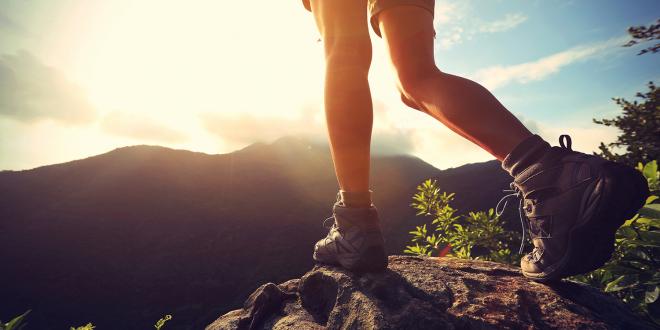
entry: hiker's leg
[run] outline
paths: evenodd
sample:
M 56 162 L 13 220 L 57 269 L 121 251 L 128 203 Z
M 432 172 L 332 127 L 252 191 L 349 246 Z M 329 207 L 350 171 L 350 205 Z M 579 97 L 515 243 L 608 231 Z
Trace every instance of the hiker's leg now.
M 325 110 L 331 149 L 336 173 L 341 191 L 357 192 L 369 192 L 369 178 L 370 144 L 373 117 L 372 110 L 372 102 L 367 78 L 370 65 L 372 52 L 366 16 L 367 0 L 311 0 L 311 8 L 323 41 L 326 63 L 325 92 Z
M 502 166 L 514 179 L 512 186 L 522 198 L 520 210 L 525 232 L 529 234 L 535 249 L 521 259 L 521 269 L 524 276 L 540 281 L 550 281 L 595 270 L 603 265 L 612 255 L 616 230 L 642 206 L 649 193 L 644 177 L 632 168 L 572 150 L 569 136 L 560 137 L 560 147 L 552 147 L 538 136 L 533 135 L 484 88 L 475 82 L 441 72 L 434 65 L 432 15 L 430 9 L 420 7 L 433 0 L 407 0 L 410 5 L 400 5 L 382 10 L 378 16 L 380 29 L 387 43 L 392 61 L 396 69 L 402 93 L 412 105 L 436 118 L 453 130 L 478 144 L 503 161 Z
M 366 14 L 367 0 L 312 0 L 309 9 L 313 12 L 324 44 L 326 63 L 325 94 L 325 109 L 331 149 L 336 173 L 341 191 L 341 200 L 336 202 L 333 207 L 334 224 L 326 236 L 315 244 L 313 258 L 316 262 L 339 265 L 356 272 L 377 272 L 387 269 L 387 260 L 377 210 L 371 203 L 369 188 L 370 141 L 373 117 L 371 97 L 367 77 L 371 59 L 371 44 L 368 32 Z
M 378 16 L 380 30 L 386 42 L 392 63 L 396 70 L 400 90 L 404 97 L 416 104 L 418 108 L 432 116 L 454 131 L 480 146 L 500 160 L 504 159 L 519 143 L 532 135 L 517 118 L 510 113 L 489 91 L 474 81 L 442 72 L 436 67 L 434 59 L 434 37 L 433 16 L 431 12 L 418 6 L 402 5 L 383 10 Z

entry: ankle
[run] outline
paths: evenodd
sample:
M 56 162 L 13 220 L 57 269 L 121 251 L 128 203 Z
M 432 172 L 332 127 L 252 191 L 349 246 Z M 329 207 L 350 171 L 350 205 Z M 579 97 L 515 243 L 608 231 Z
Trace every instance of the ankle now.
M 370 190 L 362 192 L 356 192 L 350 191 L 352 192 L 340 190 L 339 192 L 340 198 L 340 202 L 344 205 L 348 207 L 370 207 L 372 204 L 372 191 Z

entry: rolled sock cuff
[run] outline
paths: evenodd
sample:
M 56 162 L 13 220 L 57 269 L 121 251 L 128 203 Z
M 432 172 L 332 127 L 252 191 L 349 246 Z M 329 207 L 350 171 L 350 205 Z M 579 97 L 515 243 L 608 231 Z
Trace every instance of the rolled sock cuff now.
M 515 178 L 520 173 L 533 164 L 539 161 L 550 148 L 550 144 L 545 141 L 538 135 L 534 135 L 524 140 L 513 149 L 505 158 L 502 163 L 502 168 Z
M 364 192 L 350 192 L 341 190 L 339 191 L 340 197 L 340 202 L 346 206 L 353 207 L 368 207 L 372 205 L 372 192 L 371 190 Z

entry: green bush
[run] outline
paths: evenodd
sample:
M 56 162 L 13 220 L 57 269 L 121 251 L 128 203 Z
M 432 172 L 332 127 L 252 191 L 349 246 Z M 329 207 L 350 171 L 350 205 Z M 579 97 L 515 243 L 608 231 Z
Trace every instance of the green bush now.
M 647 316 L 656 324 L 660 325 L 660 260 L 660 204 L 658 204 L 658 191 L 659 175 L 657 161 L 653 161 L 644 165 L 638 164 L 637 169 L 641 171 L 647 180 L 652 194 L 648 197 L 644 206 L 634 217 L 626 221 L 616 232 L 615 251 L 609 262 L 599 269 L 587 274 L 572 277 L 572 280 L 588 284 L 617 296 L 639 313 Z
M 517 233 L 505 231 L 503 227 L 503 220 L 491 209 L 487 211 L 470 212 L 466 215 L 456 215 L 457 211 L 450 204 L 456 194 L 441 191 L 437 184 L 437 181 L 428 179 L 417 187 L 417 192 L 413 197 L 412 207 L 417 210 L 417 215 L 432 217 L 431 229 L 427 228 L 427 224 L 417 226 L 415 230 L 410 232 L 413 245 L 407 246 L 403 253 L 418 255 L 435 256 L 451 255 L 459 258 L 488 260 L 509 263 L 517 263 L 519 255 L 512 252 L 509 246 L 518 238 Z

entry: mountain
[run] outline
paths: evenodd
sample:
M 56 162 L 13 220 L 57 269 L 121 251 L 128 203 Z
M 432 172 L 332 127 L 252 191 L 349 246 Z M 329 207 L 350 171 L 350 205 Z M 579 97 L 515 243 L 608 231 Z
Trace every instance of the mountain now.
M 0 292 L 0 318 L 4 321 L 31 308 L 28 329 L 60 329 L 92 322 L 101 329 L 148 329 L 165 314 L 174 315 L 168 326 L 177 329 L 200 329 L 220 314 L 238 307 L 255 287 L 264 282 L 279 282 L 302 275 L 312 266 L 311 253 L 314 242 L 326 233 L 321 221 L 330 215 L 337 190 L 329 149 L 298 138 L 286 137 L 269 144 L 255 144 L 233 153 L 214 155 L 150 146 L 126 147 L 85 159 L 23 171 L 2 171 L 0 176 L 0 262 L 2 266 Z M 415 216 L 409 205 L 417 184 L 428 178 L 436 178 L 442 189 L 457 193 L 455 205 L 460 211 L 492 208 L 510 180 L 495 161 L 469 165 L 441 171 L 417 158 L 408 156 L 380 156 L 373 158 L 372 175 L 375 203 L 379 209 L 390 254 L 400 254 L 409 238 L 407 231 L 426 220 Z

